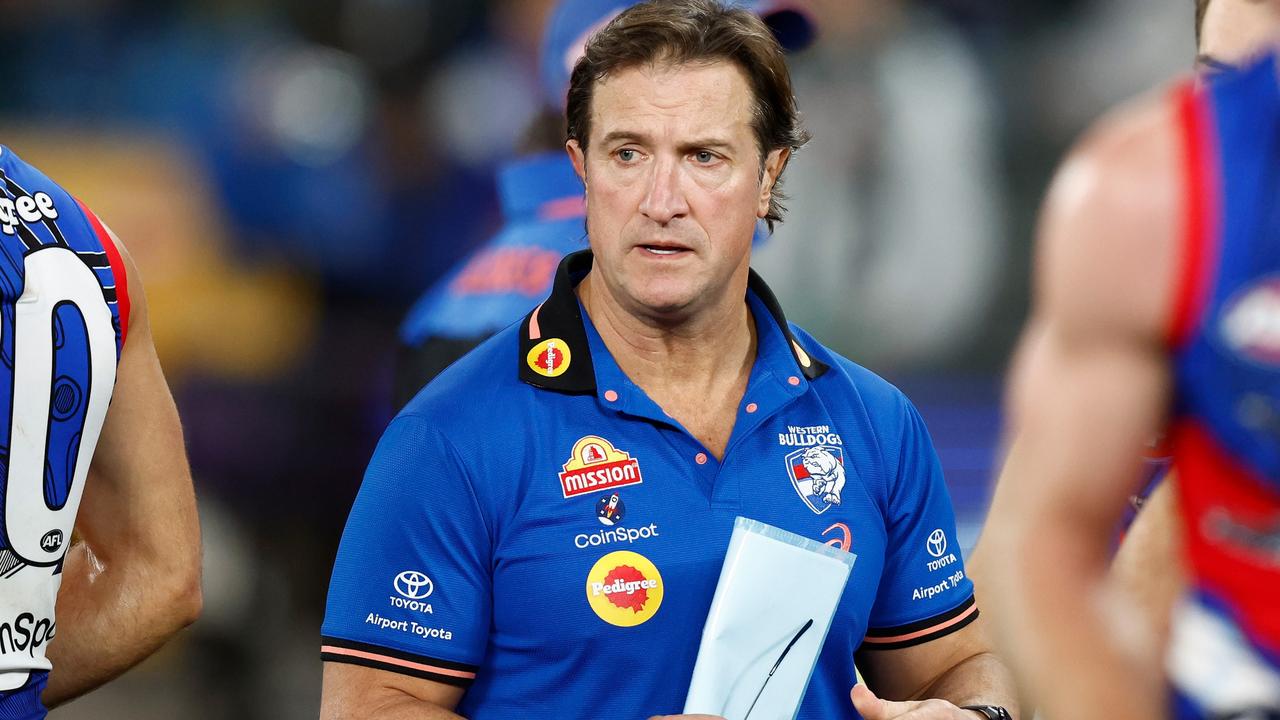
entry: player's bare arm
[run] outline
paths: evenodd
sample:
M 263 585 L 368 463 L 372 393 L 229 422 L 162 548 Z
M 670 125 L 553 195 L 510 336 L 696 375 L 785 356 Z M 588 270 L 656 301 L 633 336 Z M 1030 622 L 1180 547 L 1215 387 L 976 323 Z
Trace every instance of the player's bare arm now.
M 1160 688 L 1154 644 L 1138 631 L 1146 625 L 1108 580 L 1111 536 L 1138 478 L 1143 447 L 1162 425 L 1170 383 L 1164 345 L 1165 310 L 1171 293 L 1181 177 L 1172 103 L 1162 96 L 1126 110 L 1101 124 L 1067 160 L 1050 190 L 1040 230 L 1034 314 L 1012 375 L 1009 400 L 1013 441 L 1000 483 L 1005 494 L 986 532 L 1001 562 L 988 562 L 983 570 L 996 578 L 986 601 L 996 601 L 1004 639 L 1023 681 L 1054 719 L 1093 718 L 1105 707 L 1107 716 L 1139 719 L 1158 717 Z
M 982 617 L 965 628 L 927 643 L 901 649 L 864 651 L 859 654 L 858 665 L 867 682 L 853 687 L 852 699 L 860 714 L 867 720 L 888 720 L 892 718 L 975 718 L 978 714 L 960 707 L 978 705 L 1003 707 L 1015 718 L 1021 718 L 1012 676 L 1005 664 L 995 655 Z
M 147 307 L 135 266 L 117 238 L 116 242 L 125 264 L 132 309 L 112 400 L 92 463 L 76 523 L 79 541 L 67 552 L 57 604 L 58 632 L 47 653 L 55 666 L 42 699 L 48 707 L 64 702 L 109 681 L 151 654 L 180 629 L 194 621 L 201 608 L 199 531 L 193 490 L 177 412 L 157 358 L 148 322 Z
M 1112 562 L 1111 577 L 1120 589 L 1127 594 L 1150 626 L 1155 644 L 1162 657 L 1169 636 L 1173 607 L 1186 588 L 1186 573 L 1182 560 L 1180 546 L 1182 539 L 1175 488 L 1176 474 L 1170 473 L 1151 493 L 1129 529 Z
M 1172 477 L 1162 480 L 1146 501 L 1125 535 L 1112 561 L 1111 576 L 1118 587 L 1140 610 L 1139 614 L 1153 635 L 1155 645 L 1163 649 L 1168 635 L 1172 608 L 1183 588 L 1185 581 L 1179 549 L 1179 525 Z M 970 557 L 966 558 L 968 574 L 974 583 L 980 603 L 1010 590 L 999 583 L 1000 575 L 994 565 L 1004 560 L 987 530 L 1005 522 L 1012 512 L 1006 471 L 996 482 L 987 516 L 987 524 Z M 1033 324 L 1025 332 L 1013 364 L 1015 368 L 1034 368 L 1043 361 L 1032 356 L 1049 350 L 1043 326 Z M 1024 712 L 1029 712 L 1035 702 L 1021 687 L 1020 704 Z M 1108 537 L 1114 537 L 1113 528 L 1108 531 Z

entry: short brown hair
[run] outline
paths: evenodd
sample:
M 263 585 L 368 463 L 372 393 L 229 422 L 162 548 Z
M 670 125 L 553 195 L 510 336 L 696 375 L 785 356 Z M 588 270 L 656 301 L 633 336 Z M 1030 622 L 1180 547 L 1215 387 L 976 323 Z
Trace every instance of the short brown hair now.
M 626 10 L 590 39 L 572 73 L 567 101 L 567 134 L 586 152 L 591 125 L 591 107 L 596 83 L 616 72 L 641 65 L 727 61 L 739 66 L 753 92 L 752 125 L 761 155 L 761 168 L 769 152 L 782 148 L 797 150 L 810 139 L 802 124 L 783 51 L 770 30 L 756 15 L 744 9 L 727 7 L 714 0 L 649 0 Z M 785 213 L 778 178 L 765 219 L 771 231 Z
M 1195 0 L 1195 33 L 1197 45 L 1199 45 L 1204 16 L 1205 16 L 1210 0 Z

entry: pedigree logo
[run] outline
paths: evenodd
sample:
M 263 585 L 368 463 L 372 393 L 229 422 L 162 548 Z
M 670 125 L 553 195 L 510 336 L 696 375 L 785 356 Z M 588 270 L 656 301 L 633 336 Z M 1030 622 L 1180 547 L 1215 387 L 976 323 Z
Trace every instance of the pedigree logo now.
M 638 462 L 627 453 L 616 449 L 609 441 L 597 436 L 586 436 L 576 441 L 569 459 L 563 466 L 563 471 L 559 475 L 564 499 L 605 490 L 612 490 L 643 482 Z
M 600 558 L 589 572 L 586 584 L 586 596 L 592 609 L 604 622 L 621 627 L 633 627 L 644 623 L 656 615 L 664 597 L 664 587 L 661 575 L 655 565 L 644 556 L 630 551 L 615 551 Z
M 567 343 L 560 338 L 553 338 L 543 341 L 534 346 L 527 355 L 526 360 L 529 367 L 535 372 L 545 377 L 552 378 L 558 377 L 568 371 L 572 358 L 572 354 Z

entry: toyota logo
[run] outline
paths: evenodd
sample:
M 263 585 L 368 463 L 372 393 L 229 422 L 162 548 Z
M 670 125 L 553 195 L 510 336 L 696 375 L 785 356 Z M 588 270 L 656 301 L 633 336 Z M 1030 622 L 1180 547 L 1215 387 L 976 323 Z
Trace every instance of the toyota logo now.
M 946 552 L 947 546 L 947 542 L 945 534 L 942 529 L 935 529 L 929 536 L 927 540 L 927 551 L 935 558 L 941 557 Z
M 415 571 L 405 571 L 396 576 L 394 583 L 394 587 L 397 593 L 406 598 L 416 600 L 422 599 L 431 595 L 434 589 L 432 581 L 423 573 Z

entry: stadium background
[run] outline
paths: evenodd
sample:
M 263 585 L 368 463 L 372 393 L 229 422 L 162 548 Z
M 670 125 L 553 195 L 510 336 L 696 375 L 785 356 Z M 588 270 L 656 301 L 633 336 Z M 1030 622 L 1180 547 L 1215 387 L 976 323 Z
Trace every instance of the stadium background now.
M 121 680 L 52 714 L 62 720 L 315 718 L 319 691 L 318 631 L 327 576 L 345 514 L 377 436 L 394 409 L 390 400 L 396 327 L 415 296 L 499 226 L 493 169 L 513 156 L 519 130 L 538 105 L 535 53 L 548 0 L 0 0 L 0 140 L 87 201 L 124 238 L 144 276 L 158 348 L 184 420 L 205 530 L 205 616 L 162 652 Z M 979 527 L 997 450 L 1001 375 L 1025 310 L 1035 209 L 1056 159 L 1082 127 L 1106 107 L 1188 67 L 1194 51 L 1189 0 L 807 0 L 822 27 L 819 43 L 792 61 L 800 102 L 816 140 L 788 169 L 791 214 L 754 263 L 779 293 L 789 316 L 835 347 L 902 386 L 921 408 L 935 438 L 960 516 L 962 542 L 971 542 Z

